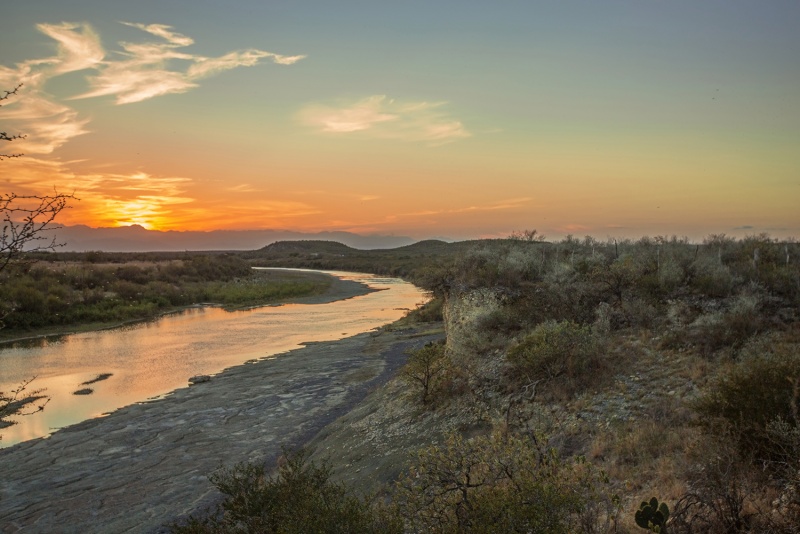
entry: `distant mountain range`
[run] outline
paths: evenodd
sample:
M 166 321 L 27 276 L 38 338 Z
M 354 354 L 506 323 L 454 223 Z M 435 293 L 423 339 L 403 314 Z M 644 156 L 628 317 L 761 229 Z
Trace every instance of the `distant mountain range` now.
M 348 232 L 325 232 L 311 233 L 277 230 L 235 230 L 195 231 L 160 231 L 148 230 L 138 225 L 110 228 L 93 228 L 81 225 L 63 227 L 53 232 L 58 242 L 66 244 L 57 250 L 74 252 L 91 251 L 123 252 L 228 250 L 257 250 L 277 241 L 317 240 L 338 242 L 357 249 L 372 249 L 395 248 L 411 244 L 416 240 L 405 236 L 377 235 L 361 235 Z

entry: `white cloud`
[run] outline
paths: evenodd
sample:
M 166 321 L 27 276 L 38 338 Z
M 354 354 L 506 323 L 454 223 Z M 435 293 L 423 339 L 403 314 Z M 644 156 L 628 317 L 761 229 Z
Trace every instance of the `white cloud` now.
M 303 59 L 305 55 L 287 56 L 256 49 L 235 51 L 213 58 L 190 54 L 178 50 L 193 44 L 193 39 L 173 31 L 171 26 L 156 24 L 146 25 L 135 23 L 122 23 L 161 38 L 162 42 L 130 43 L 126 42 L 120 43 L 122 59 L 108 60 L 97 66 L 98 74 L 89 78 L 90 90 L 74 98 L 82 98 L 115 95 L 117 104 L 128 104 L 166 94 L 183 93 L 197 86 L 196 80 L 238 67 L 253 66 L 266 59 L 282 65 L 289 65 Z M 178 69 L 175 61 L 189 63 Z
M 190 81 L 182 74 L 162 69 L 131 69 L 128 64 L 111 65 L 98 75 L 90 78 L 93 89 L 74 98 L 86 98 L 110 95 L 116 95 L 116 104 L 122 104 L 134 103 L 165 94 L 183 93 L 197 86 L 197 84 Z
M 434 145 L 442 144 L 471 136 L 463 124 L 459 121 L 448 116 L 443 110 L 446 102 L 405 102 L 382 95 L 374 95 L 354 102 L 335 105 L 312 104 L 305 107 L 298 115 L 299 120 L 323 133 L 344 134 L 359 132 L 378 138 L 396 139 L 410 141 L 422 141 Z
M 97 34 L 89 24 L 63 22 L 56 24 L 37 24 L 37 29 L 58 43 L 55 56 L 28 60 L 11 67 L 0 66 L 0 89 L 10 89 L 24 82 L 19 94 L 6 101 L 0 109 L 3 130 L 25 133 L 27 138 L 15 141 L 14 153 L 45 154 L 52 152 L 75 136 L 87 133 L 88 119 L 80 117 L 74 109 L 57 101 L 44 87 L 48 81 L 65 73 L 85 71 L 88 90 L 71 98 L 114 96 L 117 104 L 129 104 L 168 94 L 184 93 L 198 86 L 198 80 L 241 66 L 253 66 L 265 60 L 284 65 L 290 65 L 305 57 L 301 55 L 287 56 L 255 49 L 229 52 L 219 57 L 211 58 L 187 53 L 182 49 L 195 43 L 193 39 L 174 31 L 171 26 L 160 24 L 121 23 L 151 35 L 150 40 L 136 43 L 125 42 L 119 43 L 121 49 L 110 54 L 105 51 Z
M 46 64 L 53 65 L 55 72 L 59 74 L 92 68 L 99 64 L 104 58 L 105 54 L 98 36 L 88 24 L 80 24 L 63 22 L 59 24 L 38 24 L 37 29 L 58 42 L 58 57 L 45 60 Z
M 37 87 L 41 84 L 41 78 L 29 77 L 15 95 L 4 101 L 0 113 L 4 130 L 11 134 L 24 134 L 24 138 L 15 140 L 13 146 L 14 153 L 35 154 L 45 154 L 50 153 L 74 137 L 87 132 L 88 119 L 80 118 L 78 112 L 45 96 Z M 0 87 L 15 87 L 19 82 L 20 78 L 17 71 L 0 67 Z
M 353 104 L 338 108 L 319 105 L 312 105 L 305 108 L 301 113 L 302 120 L 308 124 L 320 128 L 322 132 L 345 133 L 370 129 L 377 124 L 388 121 L 396 121 L 399 117 L 396 113 L 382 112 L 386 96 L 371 96 Z
M 197 79 L 216 74 L 220 72 L 242 66 L 251 66 L 255 65 L 262 59 L 267 58 L 278 64 L 285 65 L 290 65 L 306 57 L 305 55 L 291 56 L 284 56 L 255 49 L 248 49 L 250 50 L 231 52 L 221 57 L 213 58 L 206 58 L 198 56 L 193 58 L 194 64 L 189 67 L 186 74 L 189 79 Z
M 173 45 L 183 47 L 194 44 L 194 40 L 189 37 L 173 32 L 171 26 L 159 24 L 152 24 L 148 25 L 137 23 L 121 22 L 125 25 L 136 28 L 162 38 Z

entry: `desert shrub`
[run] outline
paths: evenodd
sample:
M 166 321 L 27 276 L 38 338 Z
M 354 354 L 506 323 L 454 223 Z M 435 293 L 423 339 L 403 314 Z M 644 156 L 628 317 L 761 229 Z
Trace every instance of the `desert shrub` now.
M 658 273 L 658 282 L 663 293 L 667 295 L 671 294 L 678 290 L 683 284 L 686 277 L 686 273 L 679 260 L 673 257 L 666 257 L 660 262 Z
M 791 521 L 772 505 L 776 494 L 762 470 L 750 463 L 740 452 L 727 434 L 723 433 L 707 437 L 690 447 L 689 455 L 692 461 L 685 474 L 688 490 L 674 505 L 667 531 L 674 534 L 780 533 L 797 533 Z
M 701 256 L 691 265 L 689 278 L 691 286 L 698 292 L 703 295 L 710 297 L 725 297 L 730 295 L 734 289 L 736 281 L 729 268 L 714 257 Z
M 627 254 L 606 265 L 596 264 L 588 276 L 601 290 L 605 300 L 621 303 L 629 296 L 645 272 L 646 264 L 631 254 Z
M 669 525 L 669 532 L 676 534 L 707 534 L 748 533 L 797 534 L 800 528 L 800 427 L 779 418 L 767 423 L 766 434 L 771 442 L 773 461 L 754 461 L 754 455 L 741 449 L 736 429 L 718 427 L 689 445 L 686 455 L 690 461 L 684 476 L 688 489 L 676 503 Z
M 451 274 L 454 282 L 458 285 L 469 288 L 484 287 L 515 287 L 522 283 L 537 281 L 548 269 L 547 264 L 552 254 L 548 251 L 552 249 L 549 244 L 508 239 L 510 240 L 486 240 L 464 252 L 456 261 Z
M 398 481 L 394 497 L 394 505 L 398 515 L 403 518 L 407 531 L 448 533 L 537 532 L 557 533 L 606 531 L 614 521 L 618 509 L 616 496 L 612 495 L 605 475 L 583 460 L 562 461 L 555 453 L 540 446 L 541 440 L 517 437 L 502 433 L 465 439 L 458 435 L 450 435 L 443 445 L 430 447 L 418 453 L 409 472 Z
M 770 465 L 773 477 L 779 488 L 779 497 L 772 502 L 775 506 L 775 514 L 788 523 L 800 526 L 800 427 L 797 420 L 793 424 L 778 417 L 767 425 L 767 434 L 771 443 L 773 454 L 773 459 Z
M 443 320 L 443 313 L 444 299 L 440 296 L 436 296 L 422 306 L 409 313 L 409 317 L 420 322 L 438 322 Z
M 528 324 L 535 324 L 547 320 L 570 320 L 576 322 L 585 323 L 593 320 L 593 311 L 597 304 L 602 301 L 603 296 L 596 289 L 594 285 L 579 276 L 571 283 L 565 285 L 540 283 L 532 289 L 530 301 L 530 315 L 536 319 Z
M 570 264 L 562 262 L 558 262 L 553 264 L 543 278 L 546 283 L 551 285 L 564 286 L 573 283 L 577 276 L 577 272 Z
M 411 351 L 407 362 L 401 371 L 401 377 L 413 387 L 419 396 L 420 402 L 424 405 L 431 403 L 437 391 L 448 368 L 449 361 L 445 354 L 445 346 L 443 342 L 435 343 L 431 342 L 419 349 Z
M 606 336 L 611 332 L 614 319 L 614 313 L 612 308 L 607 302 L 601 302 L 595 309 L 594 313 L 595 315 L 593 326 L 594 331 L 599 335 Z
M 776 449 L 767 429 L 769 424 L 779 418 L 795 426 L 800 425 L 798 414 L 800 379 L 800 350 L 797 344 L 787 343 L 775 343 L 771 347 L 759 346 L 744 354 L 741 361 L 720 372 L 705 394 L 698 399 L 694 406 L 710 429 L 720 422 L 730 429 L 742 453 L 752 455 L 759 459 L 768 460 L 781 456 L 781 451 Z
M 497 338 L 510 339 L 522 332 L 529 330 L 532 326 L 545 319 L 537 302 L 528 295 L 526 295 L 503 302 L 501 306 L 480 317 L 475 328 L 484 332 L 488 335 Z
M 647 301 L 641 298 L 634 297 L 622 303 L 620 307 L 621 316 L 620 318 L 624 325 L 637 328 L 652 328 L 656 323 L 660 315 L 657 308 Z
M 527 377 L 532 381 L 540 380 L 549 381 L 558 380 L 566 383 L 572 393 L 593 383 L 600 375 L 599 371 L 604 367 L 603 359 L 604 353 L 603 346 L 594 335 L 591 328 L 569 321 L 547 321 L 540 324 L 524 339 L 508 352 L 508 358 L 513 367 L 513 372 Z
M 683 323 L 690 315 L 690 311 L 684 306 L 674 303 L 670 304 L 672 329 L 666 336 L 665 344 L 674 348 L 694 346 L 704 355 L 710 355 L 724 348 L 740 349 L 754 336 L 767 328 L 764 315 L 761 310 L 761 297 L 756 293 L 743 293 L 730 300 L 724 309 L 700 315 L 685 327 Z
M 286 455 L 274 476 L 268 476 L 263 464 L 240 464 L 212 475 L 209 480 L 225 495 L 224 501 L 207 517 L 194 517 L 185 522 L 171 525 L 171 532 L 182 534 L 221 533 L 280 533 L 284 534 L 347 533 L 385 533 L 402 532 L 399 521 L 352 494 L 345 487 L 330 480 L 330 469 L 325 465 L 318 466 L 307 460 L 308 454 L 303 450 Z

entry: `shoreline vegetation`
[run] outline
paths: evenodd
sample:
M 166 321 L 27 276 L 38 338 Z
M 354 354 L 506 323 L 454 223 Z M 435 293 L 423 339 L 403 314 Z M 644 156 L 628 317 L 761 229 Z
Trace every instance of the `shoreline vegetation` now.
M 253 269 L 241 259 L 229 259 L 226 255 L 203 255 L 204 260 L 191 259 L 118 261 L 122 263 L 94 263 L 67 261 L 40 262 L 23 273 L 8 273 L 0 286 L 0 300 L 7 309 L 3 310 L 5 327 L 0 330 L 0 345 L 46 337 L 55 337 L 89 331 L 113 329 L 140 322 L 148 322 L 195 307 L 220 307 L 230 311 L 288 303 L 319 303 L 367 293 L 372 290 L 357 282 L 344 281 L 326 273 L 273 269 Z M 201 261 L 207 271 L 204 275 L 197 272 L 197 264 Z
M 220 307 L 232 311 L 265 306 L 275 306 L 285 304 L 319 304 L 348 299 L 378 291 L 358 281 L 341 279 L 331 274 L 316 272 L 301 272 L 277 269 L 253 271 L 256 283 L 270 287 L 271 291 L 266 293 L 274 298 L 257 301 L 251 298 L 244 299 L 248 305 L 236 306 L 223 306 L 217 303 L 204 302 L 163 310 L 148 316 L 119 322 L 107 322 L 34 329 L 21 334 L 13 329 L 0 329 L 0 348 L 18 343 L 26 343 L 44 339 L 57 338 L 83 332 L 110 330 L 148 321 L 156 321 L 166 316 L 195 307 L 209 306 Z M 42 410 L 50 400 L 45 390 L 36 388 L 35 375 L 9 391 L 0 391 L 0 430 L 17 423 L 12 419 Z M 109 378 L 112 373 L 101 373 L 93 379 L 79 385 L 86 386 Z M 94 392 L 91 388 L 85 387 L 75 391 L 74 395 L 89 395 Z M 265 292 L 258 293 L 262 298 Z

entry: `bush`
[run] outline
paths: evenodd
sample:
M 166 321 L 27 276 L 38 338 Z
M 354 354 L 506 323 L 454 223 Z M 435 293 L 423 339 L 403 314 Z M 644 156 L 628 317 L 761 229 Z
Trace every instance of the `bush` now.
M 440 296 L 438 296 L 433 298 L 422 306 L 410 312 L 408 317 L 420 322 L 438 322 L 443 321 L 443 315 L 444 299 Z
M 762 482 L 754 479 L 752 471 L 746 462 L 742 461 L 737 452 L 726 439 L 712 438 L 690 453 L 697 457 L 687 473 L 688 491 L 676 502 L 667 532 L 685 534 L 722 534 L 766 531 L 757 527 L 760 518 L 753 511 L 758 502 L 763 500 L 763 492 L 765 488 Z
M 711 426 L 720 421 L 731 429 L 741 451 L 747 455 L 754 455 L 757 459 L 769 460 L 781 455 L 780 451 L 776 449 L 768 431 L 769 424 L 779 418 L 796 426 L 800 425 L 798 414 L 800 379 L 800 351 L 797 344 L 778 343 L 769 348 L 759 347 L 749 352 L 760 351 L 756 354 L 745 354 L 743 360 L 721 372 L 705 394 L 694 405 L 706 424 Z
M 444 445 L 431 447 L 420 452 L 410 472 L 398 481 L 395 496 L 396 513 L 405 520 L 407 531 L 448 533 L 537 532 L 557 533 L 605 531 L 614 520 L 617 509 L 617 498 L 610 493 L 604 474 L 580 459 L 574 462 L 562 462 L 553 451 L 541 449 L 538 440 L 497 433 L 466 440 L 458 435 L 451 435 Z
M 326 465 L 318 466 L 308 460 L 308 452 L 302 451 L 286 454 L 274 477 L 267 476 L 263 464 L 241 464 L 211 476 L 210 480 L 226 497 L 217 510 L 206 518 L 192 518 L 183 524 L 174 524 L 169 527 L 173 533 L 184 534 L 215 533 L 280 533 L 284 534 L 347 533 L 401 533 L 400 522 L 364 500 L 350 494 L 344 486 L 330 481 L 330 470 Z
M 445 355 L 445 344 L 428 342 L 423 348 L 410 352 L 408 361 L 401 372 L 401 376 L 413 387 L 418 390 L 421 403 L 425 405 L 430 403 L 448 366 L 448 361 Z
M 508 357 L 516 373 L 525 375 L 532 381 L 541 380 L 550 381 L 558 379 L 567 383 L 573 393 L 595 382 L 600 370 L 604 367 L 602 346 L 597 340 L 589 326 L 582 326 L 570 321 L 547 321 L 537 326 L 530 335 L 508 352 Z
M 702 294 L 709 297 L 725 297 L 731 294 L 736 283 L 734 277 L 729 268 L 722 264 L 717 258 L 701 257 L 692 264 L 690 270 L 691 272 L 690 281 L 693 288 Z
M 728 306 L 723 310 L 710 312 L 699 316 L 689 325 L 684 324 L 685 320 L 690 314 L 685 306 L 674 303 L 670 305 L 672 329 L 666 336 L 665 345 L 674 348 L 693 346 L 698 348 L 701 353 L 708 356 L 724 348 L 740 349 L 752 338 L 761 331 L 766 329 L 764 314 L 761 310 L 761 297 L 757 294 L 741 294 L 729 300 Z

